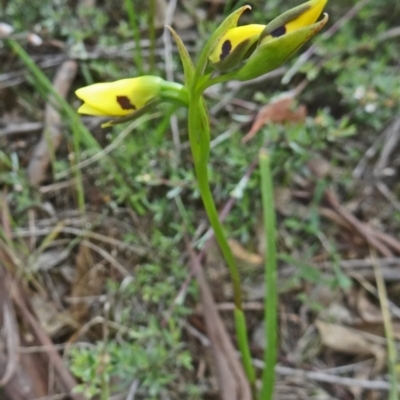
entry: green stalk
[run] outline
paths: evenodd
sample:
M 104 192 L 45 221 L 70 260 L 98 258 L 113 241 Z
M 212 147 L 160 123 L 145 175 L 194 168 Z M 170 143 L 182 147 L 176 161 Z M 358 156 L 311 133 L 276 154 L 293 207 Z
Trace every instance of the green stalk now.
M 218 214 L 210 188 L 208 179 L 207 166 L 199 162 L 196 166 L 196 174 L 198 185 L 205 209 L 211 225 L 214 231 L 214 233 L 230 272 L 233 288 L 233 292 L 235 308 L 242 311 L 242 297 L 239 273 L 233 255 L 224 233 L 223 228 L 219 220 Z
M 173 103 L 187 107 L 188 105 L 188 92 L 186 87 L 178 83 L 173 82 L 169 81 L 163 81 L 160 95 L 161 99 L 166 100 Z
M 242 363 L 253 393 L 253 399 L 256 400 L 255 374 L 250 353 L 246 322 L 242 305 L 242 296 L 239 272 L 234 257 L 223 230 L 222 224 L 219 220 L 218 214 L 212 194 L 209 183 L 207 166 L 210 148 L 209 121 L 203 99 L 199 96 L 196 87 L 196 81 L 194 81 L 192 87 L 189 99 L 189 116 L 188 114 L 189 138 L 194 161 L 196 176 L 199 189 L 205 209 L 216 239 L 226 262 L 229 270 L 233 287 L 235 309 L 234 311 L 236 332 L 239 348 L 242 358 Z
M 266 240 L 267 244 L 265 260 L 265 285 L 266 289 L 265 302 L 265 316 L 264 318 L 266 326 L 266 347 L 264 357 L 265 365 L 262 377 L 261 399 L 266 400 L 272 400 L 274 388 L 275 372 L 274 373 L 277 355 L 277 281 L 276 238 L 276 226 L 273 195 L 273 187 L 272 176 L 270 166 L 270 157 L 266 150 L 262 149 L 259 155 L 260 164 L 261 182 L 262 201 L 264 217 L 264 227 Z

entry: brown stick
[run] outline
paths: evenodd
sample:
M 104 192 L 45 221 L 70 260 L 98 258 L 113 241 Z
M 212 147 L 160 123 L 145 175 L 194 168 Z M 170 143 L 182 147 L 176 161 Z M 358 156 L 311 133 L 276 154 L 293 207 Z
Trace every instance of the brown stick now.
M 65 389 L 74 400 L 85 400 L 85 397 L 81 394 L 72 393 L 77 384 L 75 380 L 66 367 L 62 359 L 57 351 L 48 335 L 40 325 L 26 303 L 26 301 L 17 282 L 8 279 L 8 287 L 10 288 L 10 292 L 15 303 L 25 320 L 31 328 L 34 335 L 40 344 L 48 348 L 47 353 L 50 362 L 54 369 L 57 373 Z
M 332 190 L 326 190 L 325 194 L 325 198 L 329 205 L 348 223 L 365 239 L 368 244 L 376 249 L 380 253 L 385 257 L 389 258 L 393 256 L 393 253 L 383 244 L 381 240 L 377 238 L 373 231 L 360 221 L 340 204 L 336 196 Z
M 2 309 L 2 319 L 0 313 L 0 321 L 2 320 L 6 338 L 5 342 L 7 350 L 8 360 L 5 370 L 0 379 L 0 387 L 5 386 L 13 377 L 18 367 L 18 354 L 17 349 L 20 345 L 20 340 L 14 308 L 8 292 L 6 288 L 4 279 L 5 273 L 2 267 L 0 267 L 0 306 Z
M 41 139 L 34 150 L 27 169 L 28 178 L 31 184 L 38 185 L 42 183 L 46 177 L 46 172 L 53 155 L 60 144 L 62 140 L 62 122 L 60 113 L 49 101 L 46 105 L 45 114 L 45 121 L 44 128 Z M 58 70 L 54 79 L 53 83 L 55 91 L 59 93 L 61 97 L 65 98 L 76 75 L 78 67 L 76 61 L 68 60 L 63 63 Z
M 203 272 L 202 267 L 195 253 L 188 240 L 186 240 L 187 251 L 190 257 L 191 268 L 196 277 L 200 289 L 205 322 L 207 327 L 207 331 L 213 351 L 213 356 L 217 368 L 222 400 L 251 400 L 251 393 L 249 385 L 235 351 L 234 347 L 219 315 L 214 299 Z

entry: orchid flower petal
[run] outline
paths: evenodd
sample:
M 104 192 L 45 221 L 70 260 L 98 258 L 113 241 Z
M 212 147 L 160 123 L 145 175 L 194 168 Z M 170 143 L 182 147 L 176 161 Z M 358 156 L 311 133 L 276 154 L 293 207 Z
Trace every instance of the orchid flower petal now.
M 77 97 L 84 101 L 84 105 L 79 108 L 78 112 L 94 115 L 115 116 L 125 116 L 141 108 L 151 100 L 159 96 L 161 88 L 162 79 L 154 76 L 141 76 L 143 77 L 125 79 L 107 83 L 98 83 L 81 88 L 76 91 Z
M 209 55 L 209 60 L 213 65 L 214 68 L 222 70 L 226 70 L 235 66 L 245 58 L 248 51 L 258 40 L 261 33 L 265 28 L 265 25 L 251 24 L 230 29 L 221 37 Z

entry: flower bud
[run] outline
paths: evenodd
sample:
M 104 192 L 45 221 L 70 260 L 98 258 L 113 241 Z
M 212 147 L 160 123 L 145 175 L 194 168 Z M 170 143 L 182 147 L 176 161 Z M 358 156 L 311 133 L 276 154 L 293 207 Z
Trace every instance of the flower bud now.
M 264 74 L 278 67 L 283 63 L 297 50 L 321 30 L 328 20 L 326 13 L 320 22 L 316 22 L 321 14 L 328 0 L 311 0 L 284 13 L 265 26 L 253 24 L 229 29 L 220 37 L 208 56 L 210 65 L 215 69 L 222 71 L 232 70 L 232 68 L 239 67 L 236 71 L 235 77 L 240 80 L 249 80 Z
M 302 46 L 320 31 L 324 27 L 328 20 L 328 15 L 324 14 L 323 19 L 318 22 L 295 30 L 289 33 L 283 33 L 285 24 L 265 36 L 261 38 L 258 46 L 243 66 L 237 71 L 236 78 L 242 81 L 256 78 L 279 67 L 286 61 Z M 282 33 L 282 36 L 272 36 L 277 32 Z
M 160 96 L 163 79 L 153 76 L 143 76 L 141 77 L 124 79 L 113 82 L 103 83 L 98 83 L 81 88 L 75 92 L 78 98 L 84 101 L 78 110 L 78 113 L 96 116 L 107 116 L 118 117 L 127 115 L 141 108 L 150 101 Z

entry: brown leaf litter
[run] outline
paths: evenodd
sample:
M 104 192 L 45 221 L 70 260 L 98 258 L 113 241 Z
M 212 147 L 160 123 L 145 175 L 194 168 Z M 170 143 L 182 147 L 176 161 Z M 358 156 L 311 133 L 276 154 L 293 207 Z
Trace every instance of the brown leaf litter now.
M 255 136 L 260 129 L 265 125 L 269 123 L 277 124 L 292 123 L 300 123 L 304 121 L 307 115 L 307 110 L 305 105 L 300 105 L 296 107 L 293 94 L 287 94 L 279 98 L 266 105 L 260 109 L 249 131 L 242 139 L 242 143 L 245 143 Z

